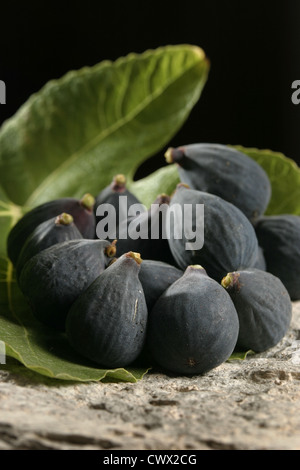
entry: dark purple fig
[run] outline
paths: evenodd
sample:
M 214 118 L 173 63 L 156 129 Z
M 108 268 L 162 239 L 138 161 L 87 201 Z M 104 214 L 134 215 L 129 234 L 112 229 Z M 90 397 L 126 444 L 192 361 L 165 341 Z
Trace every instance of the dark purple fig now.
M 74 218 L 69 214 L 63 213 L 58 216 L 50 219 L 38 225 L 29 236 L 24 244 L 17 261 L 16 272 L 17 278 L 18 278 L 26 262 L 33 256 L 43 250 L 51 246 L 64 241 L 78 239 L 82 239 L 83 236 L 74 223 Z
M 252 267 L 265 271 L 267 270 L 266 263 L 266 262 L 263 249 L 259 246 L 258 245 L 258 250 L 257 257 Z
M 150 313 L 156 301 L 165 290 L 176 280 L 183 275 L 183 271 L 170 264 L 161 261 L 144 259 L 140 269 L 139 276 L 144 292 L 147 305 L 148 309 L 148 313 Z
M 202 143 L 197 143 L 174 148 L 169 148 L 165 154 L 167 163 L 176 163 L 178 168 L 179 176 L 181 181 L 188 184 L 190 188 L 214 194 L 235 205 L 252 221 L 265 212 L 271 197 L 271 185 L 268 176 L 262 167 L 254 160 L 242 152 L 228 146 L 220 144 Z
M 142 350 L 145 340 L 148 312 L 142 287 L 138 276 L 141 260 L 139 254 L 130 252 L 123 255 L 108 267 L 73 304 L 68 314 L 66 322 L 66 331 L 67 337 L 72 347 L 83 356 L 106 368 L 124 367 L 132 363 L 139 355 Z
M 129 208 L 133 205 L 138 205 L 141 212 L 145 212 L 146 208 L 141 203 L 134 194 L 130 192 L 126 186 L 126 177 L 122 174 L 118 174 L 113 177 L 113 181 L 96 196 L 95 208 L 96 222 L 96 234 L 98 238 L 114 240 L 118 237 L 117 232 L 119 224 L 123 221 L 127 220 Z
M 94 197 L 89 194 L 85 194 L 81 199 L 73 198 L 62 198 L 50 201 L 37 206 L 25 214 L 14 226 L 9 233 L 7 241 L 7 253 L 14 266 L 16 266 L 19 254 L 27 238 L 39 224 L 49 219 L 57 216 L 63 212 L 65 212 L 73 216 L 74 222 L 84 238 L 90 239 L 94 238 L 96 221 L 93 209 L 95 201 Z
M 229 273 L 222 279 L 221 283 L 230 296 L 235 306 L 239 319 L 239 333 L 236 346 L 236 351 L 243 351 L 252 350 L 255 352 L 262 352 L 276 345 L 284 337 L 288 330 L 291 321 L 292 313 L 292 305 L 291 300 L 287 291 L 280 279 L 268 272 L 252 268 L 246 270 Z
M 169 243 L 172 254 L 179 267 L 184 270 L 188 265 L 199 264 L 203 266 L 210 277 L 219 282 L 230 271 L 246 268 L 256 262 L 258 254 L 258 244 L 254 228 L 244 214 L 234 205 L 215 195 L 191 189 L 179 184 L 171 200 L 170 211 L 174 217 L 170 217 L 170 230 Z M 179 225 L 178 221 L 182 221 L 182 230 L 178 229 Z M 204 205 L 204 217 L 200 210 Z M 195 241 L 191 240 L 195 237 Z
M 129 251 L 140 252 L 143 259 L 149 259 L 162 261 L 174 265 L 175 263 L 173 256 L 171 253 L 165 228 L 165 215 L 169 209 L 170 197 L 165 194 L 160 194 L 155 200 L 148 211 L 140 213 L 136 216 L 130 217 L 119 226 L 117 249 L 117 255 L 120 256 Z
M 263 249 L 264 257 L 266 261 L 266 269 L 281 280 L 288 291 L 292 301 L 300 300 L 300 216 L 289 214 L 281 214 L 283 215 L 265 216 L 260 218 L 255 225 L 256 234 L 260 245 Z
M 95 203 L 95 212 L 97 212 L 98 205 L 107 204 L 105 203 L 112 204 L 115 208 L 118 215 L 121 210 L 121 218 L 122 220 L 127 218 L 127 209 L 125 205 L 120 207 L 120 196 L 126 196 L 127 200 L 127 206 L 129 207 L 133 204 L 142 204 L 134 194 L 130 192 L 126 186 L 126 177 L 122 174 L 118 174 L 113 177 L 112 182 L 106 187 L 96 196 Z M 97 217 L 97 221 L 100 219 Z
M 155 304 L 148 319 L 147 348 L 158 366 L 165 370 L 178 374 L 192 375 L 205 373 L 221 364 L 229 358 L 235 347 L 239 326 L 237 313 L 230 297 L 220 284 L 209 277 L 206 272 L 200 265 L 188 266 L 183 275 L 169 287 L 165 291 L 159 298 Z
M 45 324 L 59 330 L 64 330 L 66 315 L 72 304 L 76 299 L 106 268 L 110 260 L 116 253 L 115 245 L 106 240 L 77 239 L 79 240 L 70 240 L 56 244 L 40 252 L 29 259 L 22 269 L 19 279 L 19 285 L 30 306 L 35 317 Z

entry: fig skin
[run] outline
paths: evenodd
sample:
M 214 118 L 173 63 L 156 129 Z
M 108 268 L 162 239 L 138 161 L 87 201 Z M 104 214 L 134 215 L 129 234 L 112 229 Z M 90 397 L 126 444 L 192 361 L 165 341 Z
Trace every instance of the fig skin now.
M 236 346 L 236 351 L 243 351 L 252 350 L 257 353 L 265 351 L 274 346 L 285 336 L 289 328 L 292 316 L 292 304 L 288 292 L 280 280 L 280 279 L 268 272 L 253 268 L 245 270 L 229 273 L 222 279 L 221 284 L 226 290 L 230 296 L 235 306 L 239 319 L 239 334 Z
M 265 259 L 264 252 L 262 248 L 263 247 L 258 246 L 258 252 L 257 257 L 254 263 L 251 267 L 252 267 L 265 271 L 267 271 L 266 261 Z
M 239 324 L 236 310 L 230 297 L 220 284 L 209 277 L 203 267 L 197 266 L 188 266 L 183 275 L 169 287 L 165 291 L 156 302 L 149 316 L 147 338 L 147 349 L 155 361 L 163 370 L 183 375 L 203 374 L 216 367 L 228 359 L 233 352 L 238 335 Z
M 136 204 L 140 205 L 141 210 L 146 211 L 146 208 L 141 203 L 135 195 L 129 191 L 126 185 L 126 177 L 122 174 L 118 174 L 113 177 L 112 181 L 109 185 L 99 192 L 95 199 L 95 204 L 94 209 L 96 220 L 97 225 L 105 216 L 97 215 L 97 208 L 103 204 L 111 204 L 115 208 L 116 212 L 116 228 L 118 228 L 120 221 L 127 219 L 128 215 L 128 210 L 131 205 Z M 120 204 L 120 196 L 127 196 L 127 203 L 126 207 Z M 117 233 L 112 234 L 108 233 L 106 238 L 112 240 L 117 237 Z
M 93 209 L 95 201 L 94 197 L 87 193 L 80 199 L 68 197 L 52 200 L 35 207 L 26 213 L 14 226 L 8 234 L 7 243 L 7 255 L 15 267 L 22 248 L 28 237 L 38 225 L 51 218 L 55 217 L 64 212 L 72 215 L 75 224 L 84 238 L 93 239 L 95 232 L 95 217 Z
M 77 352 L 86 358 L 106 368 L 125 367 L 137 359 L 143 349 L 146 333 L 148 313 L 145 298 L 138 274 L 142 260 L 138 254 L 130 252 L 123 255 L 108 267 L 73 304 L 68 314 L 66 322 L 66 334 L 70 344 Z
M 127 230 L 132 222 L 135 227 L 139 227 L 140 234 L 145 234 L 145 237 L 142 236 L 136 239 L 132 239 L 129 233 L 126 239 L 119 236 L 117 246 L 117 255 L 120 256 L 129 251 L 139 252 L 143 259 L 150 259 L 164 262 L 173 265 L 177 265 L 170 250 L 168 239 L 164 233 L 163 218 L 160 213 L 161 207 L 168 208 L 170 201 L 170 196 L 163 193 L 158 195 L 151 206 L 148 211 L 140 213 L 140 214 L 134 217 L 130 217 L 119 226 L 120 230 L 128 231 Z M 151 231 L 155 229 L 152 227 L 157 227 L 157 238 L 151 237 Z
M 29 236 L 23 246 L 17 261 L 16 270 L 16 277 L 19 278 L 21 271 L 28 260 L 33 256 L 45 249 L 58 243 L 69 240 L 82 239 L 83 236 L 74 223 L 74 218 L 69 214 L 63 213 L 58 216 L 50 219 L 38 225 Z
M 258 241 L 263 249 L 264 257 L 266 261 L 266 270 L 280 279 L 288 291 L 290 296 L 293 301 L 300 300 L 300 216 L 289 214 L 280 214 L 282 215 L 264 216 L 258 219 L 255 225 L 255 229 Z
M 182 238 L 176 239 L 174 235 L 174 224 L 173 217 L 171 217 L 169 245 L 173 256 L 179 268 L 183 270 L 189 265 L 198 264 L 202 265 L 210 277 L 219 282 L 228 272 L 249 267 L 256 263 L 258 255 L 258 242 L 253 226 L 243 213 L 234 205 L 215 195 L 191 189 L 179 183 L 171 199 L 170 208 L 178 213 L 180 207 L 184 213 L 184 204 L 190 204 L 194 206 L 197 204 L 204 204 L 204 243 L 201 249 L 195 250 L 186 250 L 186 244 L 188 241 L 183 233 Z M 196 226 L 200 230 L 203 225 L 203 220 L 197 221 L 193 220 L 193 231 L 197 231 Z
M 177 164 L 180 180 L 189 185 L 191 189 L 195 189 L 214 194 L 237 206 L 246 216 L 249 220 L 254 221 L 265 212 L 271 197 L 271 185 L 267 174 L 263 168 L 254 160 L 244 153 L 226 145 L 210 143 L 197 143 L 168 149 L 165 156 L 168 163 L 173 163 Z
M 59 331 L 64 331 L 66 315 L 72 304 L 81 293 L 105 270 L 115 253 L 115 246 L 106 240 L 77 239 L 65 241 L 52 246 L 34 255 L 24 266 L 19 277 L 19 286 L 30 306 L 35 317 L 43 323 Z
M 139 276 L 143 289 L 148 309 L 148 313 L 150 313 L 156 301 L 169 286 L 183 275 L 183 271 L 170 264 L 161 261 L 144 259 L 140 269 Z

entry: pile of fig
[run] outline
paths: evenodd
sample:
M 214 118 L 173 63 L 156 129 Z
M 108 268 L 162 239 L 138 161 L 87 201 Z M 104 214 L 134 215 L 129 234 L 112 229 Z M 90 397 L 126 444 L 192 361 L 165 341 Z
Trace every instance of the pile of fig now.
M 292 300 L 300 300 L 300 216 L 289 214 L 269 216 L 265 214 L 271 197 L 271 186 L 268 176 L 261 166 L 245 154 L 225 145 L 199 143 L 166 150 L 166 161 L 177 166 L 180 182 L 171 195 L 159 194 L 148 209 L 127 189 L 124 175 L 116 175 L 108 186 L 99 190 L 99 195 L 85 194 L 81 199 L 62 198 L 42 204 L 25 214 L 10 231 L 7 241 L 7 253 L 16 270 L 17 281 L 35 317 L 46 326 L 62 332 L 73 349 L 98 367 L 117 368 L 144 362 L 168 373 L 189 375 L 205 373 L 229 359 L 233 352 L 262 352 L 275 346 L 287 333 L 292 317 Z M 167 229 L 163 211 L 169 214 Z M 121 196 L 126 196 L 127 210 Z M 109 207 L 116 211 L 110 215 Z

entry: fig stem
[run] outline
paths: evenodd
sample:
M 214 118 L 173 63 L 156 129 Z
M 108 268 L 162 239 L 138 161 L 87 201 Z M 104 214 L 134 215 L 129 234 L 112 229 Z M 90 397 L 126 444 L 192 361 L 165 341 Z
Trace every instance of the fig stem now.
M 89 193 L 87 193 L 81 198 L 80 202 L 81 206 L 90 211 L 92 210 L 95 204 L 95 200 L 94 196 Z
M 232 278 L 231 274 L 227 274 L 221 281 L 221 285 L 226 289 L 230 286 L 232 282 Z
M 197 271 L 199 274 L 207 276 L 207 273 L 204 267 L 198 264 L 194 265 L 190 265 L 186 267 L 185 273 L 188 273 L 192 271 Z
M 112 190 L 112 191 L 121 193 L 125 191 L 126 189 L 126 178 L 124 174 L 118 174 L 114 176 L 112 182 L 110 186 Z
M 62 213 L 56 217 L 55 222 L 56 225 L 70 225 L 73 221 L 74 220 L 72 216 L 72 215 L 66 213 Z
M 158 195 L 154 202 L 154 204 L 158 204 L 160 205 L 165 204 L 169 204 L 171 198 L 165 193 L 160 193 L 162 194 Z
M 142 261 L 140 253 L 129 251 L 131 252 L 129 252 L 124 255 L 128 258 L 132 258 L 138 263 L 136 264 L 141 264 L 143 260 Z
M 189 189 L 190 189 L 190 186 L 188 184 L 181 182 L 176 185 L 176 189 L 184 188 Z
M 113 177 L 113 183 L 114 183 L 119 186 L 125 186 L 126 182 L 126 178 L 124 174 L 118 174 Z
M 232 273 L 228 273 L 221 281 L 221 285 L 226 289 L 232 288 L 235 287 L 239 288 L 239 284 L 238 281 L 239 277 L 239 273 L 231 272 Z
M 177 148 L 169 147 L 165 153 L 165 159 L 167 163 L 173 163 L 180 162 L 184 156 L 184 149 L 179 147 Z
M 114 257 L 116 253 L 116 244 L 117 240 L 114 240 L 110 245 L 105 248 L 105 254 L 110 258 Z

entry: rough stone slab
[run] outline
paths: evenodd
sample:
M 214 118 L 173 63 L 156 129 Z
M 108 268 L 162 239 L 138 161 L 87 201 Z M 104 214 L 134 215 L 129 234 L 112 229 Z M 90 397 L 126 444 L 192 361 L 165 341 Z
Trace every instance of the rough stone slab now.
M 48 379 L 26 369 L 18 363 L 0 366 L 0 450 L 29 449 L 57 449 L 162 450 L 212 450 L 216 449 L 235 450 L 300 450 L 300 302 L 295 302 L 291 327 L 285 338 L 275 347 L 262 354 L 250 355 L 245 359 L 225 363 L 205 375 L 190 377 L 176 377 L 155 371 L 149 372 L 139 383 L 81 383 L 71 384 Z

